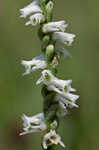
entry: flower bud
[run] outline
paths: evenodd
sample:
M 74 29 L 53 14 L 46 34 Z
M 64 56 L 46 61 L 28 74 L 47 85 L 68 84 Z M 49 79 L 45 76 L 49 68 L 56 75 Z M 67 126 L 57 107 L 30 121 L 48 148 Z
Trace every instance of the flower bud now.
M 50 22 L 52 18 L 52 14 L 53 6 L 53 2 L 51 1 L 49 1 L 46 6 L 46 10 L 47 14 L 46 16 L 47 22 Z
M 42 52 L 45 52 L 46 50 L 47 45 L 48 45 L 50 40 L 50 36 L 49 35 L 45 35 L 42 39 Z
M 49 35 L 45 35 L 43 38 L 42 42 L 46 45 L 48 44 L 50 40 L 50 36 Z
M 54 45 L 51 44 L 47 46 L 46 51 L 46 58 L 49 63 L 53 58 L 54 56 Z
M 47 11 L 50 12 L 54 9 L 53 8 L 54 5 L 52 1 L 51 2 L 50 0 L 46 6 Z

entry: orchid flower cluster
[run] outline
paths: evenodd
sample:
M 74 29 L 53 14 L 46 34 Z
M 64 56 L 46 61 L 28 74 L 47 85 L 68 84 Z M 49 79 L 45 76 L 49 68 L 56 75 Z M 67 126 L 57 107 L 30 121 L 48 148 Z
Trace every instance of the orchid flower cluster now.
M 28 17 L 29 20 L 26 22 L 26 26 L 30 25 L 34 26 L 38 25 L 39 27 L 38 35 L 40 40 L 41 40 L 41 47 L 42 53 L 41 55 L 36 57 L 29 61 L 23 60 L 22 61 L 22 65 L 24 65 L 25 69 L 25 73 L 22 75 L 26 75 L 31 73 L 32 72 L 39 70 L 41 71 L 41 77 L 37 80 L 36 85 L 42 84 L 42 88 L 41 92 L 44 100 L 43 103 L 43 112 L 36 115 L 32 116 L 29 117 L 24 114 L 22 117 L 24 130 L 20 135 L 22 135 L 37 132 L 46 131 L 43 133 L 45 133 L 42 139 L 42 145 L 43 149 L 50 149 L 54 146 L 58 146 L 56 145 L 59 144 L 63 147 L 65 147 L 64 143 L 62 142 L 61 138 L 57 132 L 60 117 L 61 117 L 68 114 L 68 108 L 78 107 L 77 103 L 76 105 L 76 100 L 80 97 L 77 95 L 72 93 L 77 91 L 75 89 L 71 87 L 72 81 L 73 80 L 64 80 L 57 78 L 57 67 L 61 59 L 62 58 L 66 58 L 67 56 L 72 57 L 70 53 L 65 49 L 65 45 L 67 46 L 71 46 L 73 41 L 74 41 L 75 35 L 70 33 L 66 33 L 65 31 L 68 25 L 64 20 L 58 21 L 52 21 L 53 15 L 53 10 L 54 4 L 53 0 L 34 0 L 34 1 L 22 9 L 20 9 L 21 16 L 19 17 L 24 18 Z

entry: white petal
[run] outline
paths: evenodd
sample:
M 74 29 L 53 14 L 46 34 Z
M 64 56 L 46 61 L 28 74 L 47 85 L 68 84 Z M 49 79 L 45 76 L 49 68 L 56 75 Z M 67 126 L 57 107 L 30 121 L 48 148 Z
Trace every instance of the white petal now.
M 61 32 L 54 32 L 53 35 L 53 37 L 52 37 L 54 41 L 58 41 L 62 43 L 68 45 L 66 46 L 71 46 L 72 42 L 74 41 L 75 35 L 73 34 Z
M 79 106 L 75 104 L 75 102 L 69 100 L 62 96 L 58 94 L 57 94 L 55 99 L 57 102 L 58 100 L 60 104 L 60 101 L 62 103 L 61 106 L 63 105 L 64 106 L 63 109 L 65 108 L 64 103 L 66 106 L 67 107 L 71 107 L 69 108 L 73 107 L 77 107 Z
M 22 75 L 26 75 L 30 73 L 39 69 L 43 69 L 46 68 L 47 64 L 46 65 L 45 57 L 43 55 L 39 55 L 41 56 L 38 56 L 34 58 L 30 61 L 26 61 L 22 60 L 21 64 L 25 66 L 25 70 L 26 70 L 24 74 Z
M 58 21 L 56 22 L 52 22 L 48 23 L 43 26 L 42 31 L 45 33 L 51 32 L 60 31 L 64 32 L 67 26 L 68 25 L 64 22 L 66 21 Z
M 57 42 L 56 42 L 55 46 L 56 52 L 58 52 L 63 55 L 63 58 L 66 58 L 68 55 L 71 59 L 72 57 L 72 55 L 61 45 Z
M 32 13 L 37 13 L 42 12 L 42 11 L 37 0 L 31 3 L 25 7 L 21 9 L 20 10 L 21 16 L 19 17 L 25 18 Z
M 45 135 L 43 139 L 43 145 L 44 149 L 47 149 L 49 145 L 56 144 L 56 145 L 59 144 L 64 147 L 65 147 L 65 146 L 61 140 L 61 137 L 57 134 L 56 134 L 55 130 L 50 130 L 50 132 Z M 50 143 L 47 143 L 47 141 L 50 141 Z
M 37 80 L 36 85 L 39 85 L 41 82 L 42 84 L 43 78 L 41 75 L 40 79 Z
M 38 114 L 32 117 L 29 117 L 25 115 L 22 116 L 23 124 L 23 128 L 24 132 L 19 135 L 29 134 L 30 133 L 44 131 L 46 129 L 46 125 L 44 117 L 44 115 L 45 114 L 41 113 L 39 114 Z
M 66 96 L 68 99 L 74 102 L 79 98 L 79 97 L 80 96 L 76 95 L 70 93 L 67 93 Z M 64 95 L 65 97 L 65 94 Z

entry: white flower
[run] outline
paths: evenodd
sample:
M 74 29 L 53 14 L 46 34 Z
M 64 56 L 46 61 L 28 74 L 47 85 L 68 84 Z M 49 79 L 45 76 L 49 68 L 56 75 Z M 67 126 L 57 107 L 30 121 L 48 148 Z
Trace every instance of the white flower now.
M 35 14 L 31 16 L 30 15 L 30 20 L 25 24 L 27 25 L 31 24 L 32 26 L 36 26 L 36 25 L 41 23 L 45 21 L 44 15 L 42 13 L 38 13 L 36 14 Z
M 34 116 L 30 117 L 29 117 L 25 115 L 22 116 L 23 124 L 24 129 L 23 127 L 24 132 L 19 134 L 22 135 L 31 133 L 38 132 L 46 130 L 46 125 L 44 117 L 44 115 L 45 114 L 41 113 Z
M 68 83 L 67 81 L 63 80 L 61 80 L 57 78 L 52 74 L 50 70 L 43 70 L 42 72 L 42 76 L 41 77 L 37 82 L 37 84 L 40 84 L 42 82 L 49 87 L 47 88 L 50 88 L 50 86 L 53 86 L 57 88 L 58 89 L 62 90 L 62 92 Z M 68 79 L 68 81 L 69 81 L 69 80 Z M 71 80 L 70 81 L 71 83 Z
M 45 33 L 52 32 L 60 31 L 64 32 L 67 26 L 68 25 L 64 22 L 66 21 L 59 21 L 55 22 L 51 22 L 43 25 L 42 31 Z
M 56 52 L 61 54 L 63 57 L 64 58 L 66 58 L 68 55 L 71 59 L 72 58 L 71 54 L 61 45 L 59 44 L 61 43 L 56 42 L 55 44 L 55 48 Z
M 21 9 L 20 10 L 21 16 L 19 17 L 25 18 L 29 15 L 33 13 L 41 13 L 42 11 L 40 5 L 39 7 L 39 2 L 40 1 L 36 0 L 35 1 L 31 3 L 25 7 Z
M 22 60 L 21 64 L 24 65 L 26 70 L 24 74 L 22 75 L 26 75 L 39 69 L 43 69 L 46 68 L 47 64 L 46 65 L 45 57 L 43 55 L 39 55 L 41 56 L 38 56 L 34 58 L 30 61 L 26 61 Z
M 54 32 L 52 38 L 54 41 L 57 41 L 67 45 L 67 46 L 71 46 L 72 42 L 74 41 L 75 35 L 73 34 L 61 32 Z
M 68 99 L 68 101 L 74 102 L 80 97 L 77 95 L 75 95 L 69 92 L 75 92 L 76 90 L 72 88 L 71 87 L 72 80 L 61 80 L 57 78 L 52 74 L 50 70 L 44 70 L 43 69 L 42 74 L 41 78 L 36 82 L 36 84 L 40 84 L 42 82 L 47 86 L 48 90 L 53 91 L 54 91 L 63 97 L 67 99 Z
M 57 134 L 56 134 L 55 130 L 50 130 L 50 132 L 45 135 L 43 139 L 43 145 L 44 149 L 45 149 L 49 148 L 47 147 L 53 144 L 55 144 L 55 145 L 59 144 L 63 147 L 65 147 L 64 143 L 61 141 L 61 137 Z M 48 142 L 49 142 L 49 143 L 48 144 Z
M 76 102 L 77 99 L 75 99 L 75 101 L 71 101 L 62 96 L 58 94 L 57 94 L 55 98 L 55 100 L 61 102 L 64 106 L 64 108 L 68 107 L 72 108 L 73 107 L 78 107 L 78 105 L 74 103 Z
M 57 91 L 57 90 L 65 92 L 65 91 L 69 90 L 73 90 L 76 91 L 70 87 L 70 85 L 72 81 L 73 80 L 66 80 L 68 81 L 64 80 L 61 80 L 57 78 L 52 74 L 50 70 L 43 70 L 42 72 L 42 76 L 41 77 L 37 82 L 37 84 L 40 84 L 42 82 L 49 87 L 47 88 L 51 90 Z M 72 89 L 67 89 L 70 88 Z

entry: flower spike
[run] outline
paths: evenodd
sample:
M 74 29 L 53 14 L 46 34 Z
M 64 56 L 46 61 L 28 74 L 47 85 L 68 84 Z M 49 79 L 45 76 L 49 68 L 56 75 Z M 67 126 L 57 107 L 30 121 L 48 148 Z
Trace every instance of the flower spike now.
M 42 146 L 44 150 L 48 149 L 52 149 L 60 144 L 65 149 L 65 145 L 62 141 L 60 136 L 57 132 L 57 130 L 59 126 L 60 117 L 62 117 L 69 114 L 69 109 L 74 108 L 72 107 L 78 108 L 78 106 L 76 102 L 79 97 L 80 96 L 73 93 L 77 90 L 71 87 L 72 81 L 73 80 L 63 80 L 56 77 L 58 70 L 57 66 L 59 65 L 61 58 L 66 58 L 68 55 L 71 59 L 72 58 L 71 54 L 65 49 L 65 45 L 67 46 L 71 46 L 73 42 L 75 37 L 76 37 L 75 34 L 64 32 L 67 28 L 68 24 L 64 20 L 56 21 L 53 20 L 53 12 L 54 4 L 53 0 L 34 0 L 33 2 L 21 9 L 20 10 L 21 15 L 19 17 L 24 18 L 28 17 L 28 20 L 25 25 L 28 26 L 28 25 L 32 25 L 32 27 L 39 25 L 38 35 L 40 40 L 41 40 L 41 48 L 42 54 L 39 56 L 35 57 L 31 60 L 30 61 L 22 60 L 21 64 L 25 67 L 25 71 L 22 75 L 26 75 L 37 70 L 41 70 L 41 77 L 37 80 L 36 85 L 42 84 L 42 88 L 41 92 L 43 97 L 43 112 L 33 116 L 28 117 L 24 113 L 22 117 L 23 123 L 23 132 L 19 134 L 22 135 L 38 132 L 44 132 L 44 134 L 42 138 Z

